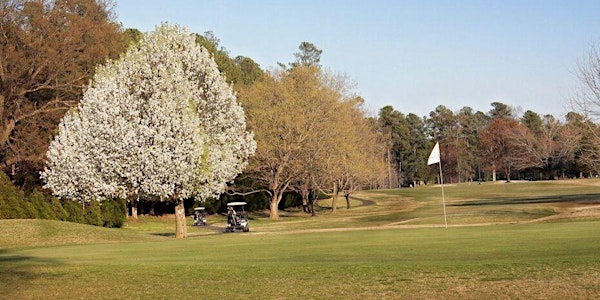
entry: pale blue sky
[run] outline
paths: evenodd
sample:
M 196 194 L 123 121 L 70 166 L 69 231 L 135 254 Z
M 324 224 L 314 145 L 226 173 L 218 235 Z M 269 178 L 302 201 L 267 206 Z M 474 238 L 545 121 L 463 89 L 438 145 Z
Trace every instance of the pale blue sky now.
M 561 1 L 450 1 L 393 1 L 371 0 L 365 1 L 345 0 L 264 1 L 182 0 L 116 0 L 117 18 L 125 26 L 148 32 L 163 21 L 186 26 L 193 32 L 213 31 L 232 56 L 242 55 L 252 58 L 264 69 L 295 60 L 293 54 L 303 40 L 311 42 L 324 51 L 321 58 L 322 65 L 334 71 L 347 74 L 357 85 L 356 92 L 366 99 L 367 107 L 375 113 L 386 104 L 406 114 L 427 115 L 439 105 L 444 105 L 455 112 L 465 106 L 485 112 L 491 109 L 490 103 L 497 101 L 525 110 L 533 110 L 541 115 L 551 114 L 561 119 L 570 108 L 569 101 L 578 87 L 575 71 L 578 63 L 589 51 L 592 45 L 600 43 L 600 1 L 565 0 Z

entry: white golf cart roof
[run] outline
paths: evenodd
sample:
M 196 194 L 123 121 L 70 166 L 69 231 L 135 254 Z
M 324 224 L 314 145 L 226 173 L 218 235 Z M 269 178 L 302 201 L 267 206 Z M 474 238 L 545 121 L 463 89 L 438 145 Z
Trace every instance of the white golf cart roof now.
M 197 211 L 204 210 L 205 210 L 205 207 L 197 207 L 193 209 Z
M 240 206 L 247 205 L 247 203 L 245 202 L 231 202 L 226 205 L 228 206 Z

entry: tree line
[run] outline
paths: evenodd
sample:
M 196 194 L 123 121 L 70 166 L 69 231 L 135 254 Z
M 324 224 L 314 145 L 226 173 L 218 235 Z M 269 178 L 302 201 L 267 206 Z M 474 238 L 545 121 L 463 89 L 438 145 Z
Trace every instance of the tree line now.
M 580 109 L 566 115 L 564 121 L 549 115 L 542 116 L 532 111 L 520 112 L 500 102 L 494 102 L 490 111 L 482 112 L 465 107 L 455 112 L 441 104 L 426 116 L 400 112 L 389 106 L 381 108 L 375 116 L 364 109 L 365 100 L 354 92 L 354 83 L 346 76 L 324 68 L 320 64 L 321 50 L 309 42 L 302 42 L 294 56 L 296 60 L 265 70 L 249 57 L 231 56 L 213 32 L 192 33 L 195 44 L 206 50 L 243 109 L 247 128 L 256 144 L 256 151 L 244 162 L 244 154 L 237 159 L 246 169 L 232 181 L 224 177 L 216 181 L 228 183 L 198 198 L 203 201 L 214 201 L 219 193 L 225 193 L 226 198 L 247 196 L 257 192 L 264 196 L 272 218 L 277 220 L 286 193 L 295 193 L 306 213 L 315 213 L 314 205 L 319 196 L 332 197 L 334 212 L 341 194 L 347 197 L 357 189 L 411 186 L 439 181 L 436 170 L 426 165 L 427 157 L 436 141 L 440 143 L 445 182 L 461 182 L 477 180 L 550 179 L 590 176 L 600 173 L 598 127 L 592 107 L 600 107 L 596 91 L 598 79 L 598 55 L 592 50 L 589 60 L 581 62 L 579 74 L 583 85 L 582 94 L 576 96 Z M 55 167 L 60 151 L 47 155 L 51 141 L 58 136 L 60 120 L 86 109 L 80 104 L 86 92 L 94 89 L 87 85 L 98 72 L 110 73 L 110 67 L 97 67 L 125 56 L 126 50 L 138 47 L 147 34 L 131 28 L 125 29 L 120 26 L 109 1 L 82 0 L 42 1 L 9 0 L 0 2 L 0 165 L 14 185 L 27 192 L 40 189 L 45 182 L 55 195 L 85 202 L 100 197 L 125 197 L 133 210 L 140 195 L 151 202 L 166 196 L 174 201 L 173 194 L 177 189 L 162 195 L 141 178 L 122 175 L 133 173 L 123 167 L 126 162 L 112 162 L 112 177 L 123 183 L 120 193 L 94 192 L 95 186 L 70 181 L 73 175 L 54 181 L 39 176 L 50 157 Z M 98 149 L 81 147 L 74 142 L 69 149 L 76 151 Z M 138 92 L 134 82 L 127 86 L 133 95 Z M 155 93 L 174 90 L 168 87 L 160 87 Z M 103 171 L 106 164 L 98 162 L 93 165 Z M 173 122 L 168 118 L 161 118 L 157 123 Z M 68 191 L 60 187 L 80 184 Z M 185 107 L 171 111 L 185 114 Z M 145 102 L 152 97 L 141 93 Z M 222 140 L 222 145 L 236 144 Z M 126 104 L 114 103 L 111 108 Z M 90 146 L 94 139 L 85 139 Z M 129 80 L 123 76 L 117 82 Z M 199 83 L 205 90 L 211 87 Z M 214 144 L 221 138 L 215 135 Z
M 440 143 L 444 182 L 461 182 L 487 180 L 495 181 L 500 178 L 507 181 L 514 179 L 543 180 L 581 177 L 597 175 L 599 170 L 595 158 L 597 154 L 597 124 L 587 119 L 583 113 L 569 112 L 563 122 L 550 115 L 541 116 L 530 109 L 519 115 L 516 109 L 499 102 L 493 102 L 489 112 L 474 111 L 471 107 L 465 107 L 455 112 L 444 106 L 440 105 L 426 117 L 421 118 L 413 114 L 405 115 L 389 106 L 382 108 L 379 112 L 377 120 L 381 132 L 388 140 L 388 187 L 395 187 L 415 185 L 439 180 L 436 170 L 426 167 L 426 160 L 436 141 Z
M 90 202 L 85 207 L 78 202 L 66 199 L 58 199 L 38 191 L 26 192 L 13 185 L 9 178 L 4 173 L 0 173 L 0 219 L 44 219 L 65 221 L 107 227 L 122 227 L 126 220 L 126 204 L 124 199 L 113 198 L 102 202 L 102 204 L 96 201 Z

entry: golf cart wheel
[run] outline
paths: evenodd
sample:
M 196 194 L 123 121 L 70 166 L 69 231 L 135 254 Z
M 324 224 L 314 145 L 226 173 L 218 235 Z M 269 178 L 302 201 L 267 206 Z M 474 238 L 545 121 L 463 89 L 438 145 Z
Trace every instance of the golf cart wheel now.
M 249 231 L 249 226 L 247 226 L 243 228 L 243 232 L 249 232 L 250 230 Z

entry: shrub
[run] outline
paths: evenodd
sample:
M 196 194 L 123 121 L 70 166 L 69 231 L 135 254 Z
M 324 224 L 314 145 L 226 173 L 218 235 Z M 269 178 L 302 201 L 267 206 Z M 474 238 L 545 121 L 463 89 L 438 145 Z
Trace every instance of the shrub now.
M 25 193 L 14 185 L 5 173 L 0 172 L 0 219 L 33 219 L 37 218 L 82 223 L 99 226 L 112 227 L 122 227 L 126 219 L 127 208 L 124 199 L 112 199 L 106 200 L 101 203 L 94 201 L 87 203 L 85 210 L 80 202 L 68 200 L 60 200 L 53 196 L 44 194 L 36 189 L 30 193 Z
M 63 221 L 67 221 L 68 217 L 68 213 L 67 212 L 64 208 L 62 204 L 56 197 L 52 196 L 50 196 L 49 204 L 57 220 Z
M 82 205 L 79 203 L 75 201 L 67 200 L 61 200 L 62 205 L 67 214 L 67 216 L 66 221 L 80 223 L 85 223 L 84 218 Z
M 21 218 L 26 219 L 37 219 L 40 217 L 37 209 L 34 204 L 30 202 L 31 201 L 27 198 L 23 197 L 19 201 L 24 213 L 23 214 Z
M 92 200 L 86 204 L 85 212 L 84 213 L 84 217 L 85 223 L 91 225 L 102 226 L 104 223 L 102 219 L 102 215 L 99 202 L 97 201 Z
M 15 219 L 26 218 L 25 212 L 22 206 L 24 197 L 22 192 L 15 187 L 10 180 L 6 174 L 0 172 L 0 217 L 4 219 Z
M 109 199 L 102 202 L 100 206 L 103 222 L 103 226 L 113 228 L 113 227 L 120 228 L 124 223 L 126 219 L 127 209 L 126 204 L 124 199 Z
M 54 212 L 49 203 L 45 198 L 43 194 L 38 191 L 35 191 L 27 197 L 29 202 L 33 205 L 37 212 L 37 218 L 44 219 L 55 220 L 58 218 Z

